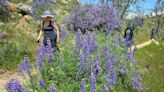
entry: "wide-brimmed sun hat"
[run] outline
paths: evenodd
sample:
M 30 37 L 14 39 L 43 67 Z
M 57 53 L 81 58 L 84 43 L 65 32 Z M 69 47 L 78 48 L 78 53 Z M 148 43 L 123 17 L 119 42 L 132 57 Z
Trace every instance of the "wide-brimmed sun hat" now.
M 53 18 L 54 17 L 53 13 L 48 10 L 44 11 L 43 15 L 40 16 L 43 18 L 49 17 Z

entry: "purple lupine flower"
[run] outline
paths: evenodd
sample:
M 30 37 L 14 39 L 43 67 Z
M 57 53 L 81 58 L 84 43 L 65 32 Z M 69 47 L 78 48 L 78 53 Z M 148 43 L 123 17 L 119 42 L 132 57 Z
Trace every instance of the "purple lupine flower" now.
M 20 65 L 22 64 L 18 65 L 18 74 L 21 75 L 25 80 L 26 76 L 24 74 L 24 70 L 22 65 Z
M 92 69 L 93 63 L 93 58 L 91 57 L 89 57 L 89 63 L 90 69 Z
M 6 83 L 5 87 L 8 92 L 11 92 L 12 90 L 12 84 L 10 83 Z
M 115 40 L 114 44 L 115 48 L 118 48 L 119 46 L 119 44 L 117 40 Z
M 50 39 L 48 37 L 47 41 L 47 45 L 46 46 L 48 50 L 48 52 L 51 52 L 52 51 L 52 47 Z
M 61 39 L 63 43 L 65 41 L 67 32 L 65 27 L 62 27 L 61 35 Z
M 48 60 L 49 56 L 49 52 L 50 54 L 48 47 L 50 47 L 46 45 L 45 47 L 44 44 L 41 48 L 41 51 L 43 55 L 43 59 L 44 59 Z
M 121 74 L 125 74 L 127 70 L 128 69 L 124 66 L 121 66 L 119 71 L 120 71 Z
M 104 55 L 106 59 L 106 61 L 108 61 L 110 57 L 109 48 L 109 46 L 107 44 L 104 48 Z
M 42 0 L 35 0 L 35 3 L 37 7 L 42 6 L 43 6 L 43 4 Z
M 70 30 L 72 34 L 73 37 L 74 34 L 74 25 L 72 24 L 70 24 Z
M 75 45 L 74 50 L 74 57 L 78 57 L 78 49 Z
M 100 55 L 98 55 L 96 56 L 95 69 L 95 76 L 96 76 L 100 73 L 101 69 L 100 59 Z
M 124 47 L 126 44 L 126 40 L 124 38 L 120 37 L 119 40 Z
M 90 81 L 90 85 L 91 89 L 90 87 L 90 92 L 96 92 L 96 78 L 94 74 L 95 73 L 91 73 Z
M 78 73 L 80 76 L 82 74 L 84 69 L 85 65 L 86 58 L 85 55 L 81 55 L 80 59 L 80 63 Z
M 91 32 L 87 31 L 86 36 L 86 43 L 87 41 L 89 45 L 90 43 L 90 33 Z
M 98 48 L 98 46 L 95 39 L 95 34 L 93 32 L 92 36 L 92 40 L 90 46 L 90 51 L 93 52 Z
M 86 88 L 86 84 L 85 80 L 82 80 L 80 90 L 80 92 L 85 92 Z
M 88 64 L 87 67 L 87 74 L 86 75 L 87 77 L 91 75 L 93 63 L 93 59 L 89 54 L 88 59 L 89 62 L 86 64 Z
M 112 66 L 116 65 L 117 64 L 116 59 L 114 53 L 111 55 Z
M 21 92 L 23 89 L 22 85 L 20 83 L 17 79 L 12 79 L 12 86 L 13 92 L 15 89 L 15 92 Z
M 8 3 L 8 1 L 7 0 L 0 0 L 0 4 L 4 5 L 5 7 Z
M 80 28 L 83 30 L 89 29 L 87 30 L 92 30 L 96 27 L 100 27 L 102 25 L 108 25 L 106 26 L 108 30 L 109 31 L 110 31 L 114 29 L 115 28 L 121 27 L 121 22 L 120 24 L 121 20 L 119 20 L 117 10 L 112 7 L 114 6 L 110 5 L 100 4 L 102 5 L 84 5 L 79 11 L 79 9 L 77 10 L 69 16 L 69 22 L 67 23 L 71 24 L 75 24 L 75 29 Z
M 42 44 L 37 50 L 37 64 L 40 71 L 44 70 L 43 69 L 43 65 L 42 62 L 43 64 L 43 59 L 46 59 L 49 63 L 53 63 L 52 62 L 54 58 L 54 48 L 51 47 L 51 43 L 49 38 L 47 41 L 47 45 L 45 46 Z
M 110 34 L 111 30 L 112 32 L 112 27 L 111 23 L 107 23 L 105 26 L 105 30 L 107 35 Z
M 132 64 L 135 65 L 134 53 L 132 52 L 131 52 L 127 54 L 127 57 Z
M 77 34 L 76 39 L 76 43 L 78 48 L 82 48 L 83 46 L 83 41 L 84 43 L 83 38 L 83 36 L 80 29 L 79 28 Z
M 23 70 L 29 75 L 31 75 L 30 68 L 29 60 L 27 56 L 25 56 L 23 61 L 22 64 Z
M 87 56 L 89 53 L 89 43 L 86 39 L 86 41 L 83 46 L 83 53 Z
M 104 92 L 109 92 L 109 90 L 107 86 L 104 86 L 103 91 Z
M 56 88 L 54 87 L 50 87 L 49 92 L 56 92 Z
M 54 49 L 52 48 L 51 41 L 50 39 L 47 39 L 47 50 L 49 53 L 53 53 Z
M 23 75 L 23 69 L 22 65 L 18 65 L 18 73 L 19 75 Z
M 135 78 L 132 78 L 131 82 L 133 87 L 137 89 L 138 92 L 141 92 L 143 88 L 142 87 L 141 80 L 141 76 L 139 76 Z
M 35 7 L 40 7 L 45 5 L 49 3 L 49 0 L 33 0 L 33 3 L 37 6 Z
M 138 63 L 141 64 L 142 62 L 142 60 L 138 60 Z
M 45 82 L 41 79 L 38 80 L 40 81 L 38 81 L 41 87 L 45 89 L 46 87 L 46 86 Z
M 7 91 L 10 92 L 23 92 L 24 89 L 23 88 L 20 82 L 18 82 L 20 81 L 16 79 L 12 79 L 11 82 L 7 83 L 5 86 Z
M 106 62 L 106 72 L 108 75 L 112 67 L 112 63 L 111 59 L 108 59 Z
M 90 46 L 89 48 L 90 44 L 90 32 L 87 32 L 86 37 L 86 39 L 83 46 L 83 53 L 87 56 L 89 54 Z
M 44 45 L 40 46 L 41 47 L 37 49 L 37 65 L 39 70 L 42 71 L 43 69 L 43 46 Z
M 54 54 L 53 51 L 54 53 L 54 48 L 52 48 L 50 39 L 47 39 L 47 46 L 45 46 L 45 52 L 44 53 L 45 57 L 49 63 L 52 63 Z
M 129 48 L 130 48 L 132 44 L 131 41 L 126 41 L 126 47 Z
M 109 75 L 108 80 L 108 85 L 110 88 L 115 84 L 117 76 L 115 72 L 113 72 Z

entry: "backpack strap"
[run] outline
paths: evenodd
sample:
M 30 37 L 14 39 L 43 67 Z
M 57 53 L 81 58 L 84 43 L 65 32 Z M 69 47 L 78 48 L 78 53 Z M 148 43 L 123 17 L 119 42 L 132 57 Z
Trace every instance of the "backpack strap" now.
M 50 24 L 53 28 L 53 21 L 50 20 Z
M 44 22 L 46 21 L 43 21 L 42 24 L 44 27 Z

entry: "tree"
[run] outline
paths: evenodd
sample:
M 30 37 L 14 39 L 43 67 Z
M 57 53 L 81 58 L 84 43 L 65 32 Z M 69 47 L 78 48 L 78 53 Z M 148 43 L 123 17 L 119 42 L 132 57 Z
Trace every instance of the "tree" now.
M 120 14 L 120 18 L 123 19 L 125 15 L 129 10 L 130 6 L 135 5 L 140 2 L 145 0 L 100 0 L 100 3 L 113 3 L 114 6 L 119 10 Z
M 164 16 L 163 11 L 164 13 L 164 7 L 163 9 L 164 5 L 164 1 L 160 0 L 157 0 L 156 3 L 156 4 L 153 10 L 155 14 L 154 21 L 156 23 L 154 23 L 156 27 L 157 32 L 156 33 L 158 34 L 158 38 L 159 38 L 160 32 L 159 33 L 160 27 L 161 29 L 164 25 Z

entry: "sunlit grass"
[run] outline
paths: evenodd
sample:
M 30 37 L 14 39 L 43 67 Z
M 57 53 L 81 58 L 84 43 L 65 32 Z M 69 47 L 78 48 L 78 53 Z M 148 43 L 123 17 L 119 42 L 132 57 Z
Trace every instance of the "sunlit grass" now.
M 142 65 L 141 63 L 140 70 L 142 71 L 143 77 L 143 83 L 147 91 L 145 92 L 163 92 L 164 90 L 164 77 L 163 79 L 164 73 L 163 74 L 164 68 L 164 61 L 163 57 L 164 49 L 164 41 L 162 40 L 160 40 L 160 45 L 158 46 L 154 44 L 149 45 L 151 46 L 144 47 L 144 48 L 137 51 L 135 57 L 138 59 L 142 60 Z
M 14 70 L 18 67 L 17 66 L 21 61 L 25 55 L 27 55 L 33 60 L 34 60 L 35 50 L 36 47 L 34 38 L 31 36 L 30 36 L 21 30 L 18 29 L 13 26 L 6 24 L 5 26 L 1 27 L 3 31 L 7 32 L 8 33 L 8 37 L 5 39 L 1 39 L 0 42 L 0 66 L 2 70 Z

